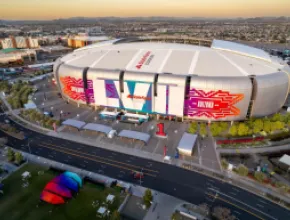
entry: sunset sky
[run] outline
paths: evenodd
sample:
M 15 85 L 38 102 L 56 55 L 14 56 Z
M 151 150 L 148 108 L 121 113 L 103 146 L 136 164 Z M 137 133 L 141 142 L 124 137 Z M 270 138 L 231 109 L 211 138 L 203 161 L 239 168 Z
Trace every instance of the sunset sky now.
M 40 20 L 83 16 L 86 17 L 93 17 L 116 16 L 122 17 L 143 16 L 162 16 L 185 17 L 245 17 L 268 16 L 290 16 L 290 0 L 0 0 L 0 19 L 38 19 Z

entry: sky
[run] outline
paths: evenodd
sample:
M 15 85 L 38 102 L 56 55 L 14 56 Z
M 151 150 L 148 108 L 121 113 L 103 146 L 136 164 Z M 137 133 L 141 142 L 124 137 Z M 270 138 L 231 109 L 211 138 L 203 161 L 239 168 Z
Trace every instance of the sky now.
M 215 17 L 219 18 L 228 17 L 248 17 L 271 16 L 290 16 L 290 0 L 0 0 L 0 19 L 20 19 L 24 20 L 35 19 L 41 20 L 62 18 L 75 17 L 100 17 L 113 16 L 117 17 L 152 16 L 189 17 Z

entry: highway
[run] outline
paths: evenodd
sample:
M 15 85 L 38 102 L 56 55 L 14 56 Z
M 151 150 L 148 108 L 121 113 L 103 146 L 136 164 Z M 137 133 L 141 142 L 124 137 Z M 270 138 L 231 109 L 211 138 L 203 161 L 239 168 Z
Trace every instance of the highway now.
M 19 150 L 29 152 L 28 143 L 32 154 L 50 159 L 59 162 L 104 175 L 117 179 L 135 184 L 140 184 L 140 180 L 132 179 L 131 171 L 139 171 L 143 170 L 144 178 L 141 182 L 141 185 L 173 196 L 195 204 L 207 203 L 210 207 L 221 206 L 230 208 L 237 219 L 244 220 L 259 219 L 264 220 L 268 219 L 275 220 L 279 219 L 284 220 L 290 219 L 290 211 L 283 208 L 275 204 L 256 195 L 229 184 L 193 171 L 186 170 L 169 164 L 153 161 L 100 148 L 86 145 L 66 140 L 44 135 L 25 128 L 15 123 L 10 120 L 18 129 L 23 131 L 28 138 L 27 140 L 19 140 L 13 137 L 9 136 L 7 145 Z M 0 131 L 0 137 L 7 136 L 3 131 Z M 4 121 L 5 116 L 1 115 L 0 121 Z

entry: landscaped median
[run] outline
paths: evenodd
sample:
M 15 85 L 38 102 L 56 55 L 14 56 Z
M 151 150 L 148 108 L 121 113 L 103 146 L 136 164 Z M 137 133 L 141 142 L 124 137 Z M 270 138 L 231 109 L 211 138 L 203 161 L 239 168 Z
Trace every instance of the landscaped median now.
M 39 110 L 33 109 L 29 109 L 27 110 L 21 110 L 20 112 L 20 116 L 28 121 L 32 123 L 34 123 L 45 128 L 53 130 L 54 129 L 54 125 L 56 126 L 60 126 L 61 122 L 58 120 L 52 119 L 49 115 L 45 115 L 41 112 Z
M 4 132 L 8 134 L 10 136 L 12 136 L 16 138 L 21 140 L 24 139 L 24 134 L 23 132 L 16 129 L 16 128 L 9 124 L 3 123 L 0 122 L 0 129 Z
M 209 136 L 208 130 L 212 136 L 215 137 L 218 147 L 227 148 L 259 147 L 263 147 L 271 145 L 271 142 L 279 141 L 285 139 L 290 138 L 290 113 L 283 114 L 277 113 L 270 117 L 258 118 L 251 118 L 248 120 L 241 122 L 214 122 L 210 123 L 202 122 L 191 122 L 188 131 L 190 133 L 195 133 L 199 134 L 203 137 Z
M 28 98 L 29 96 L 33 91 L 33 87 L 28 84 L 29 83 L 18 81 L 18 82 L 14 84 L 10 84 L 6 81 L 2 81 L 1 83 L 0 81 L 0 91 L 5 92 L 6 97 L 7 95 L 7 100 L 10 105 L 11 105 L 12 109 L 17 109 L 21 108 L 28 102 Z

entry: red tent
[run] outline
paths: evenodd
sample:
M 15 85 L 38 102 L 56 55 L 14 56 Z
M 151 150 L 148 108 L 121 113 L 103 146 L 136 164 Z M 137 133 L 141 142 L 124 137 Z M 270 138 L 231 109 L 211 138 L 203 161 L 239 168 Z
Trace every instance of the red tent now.
M 57 195 L 52 193 L 45 190 L 43 190 L 40 197 L 41 200 L 54 205 L 63 204 L 65 203 L 64 199 L 61 197 Z

